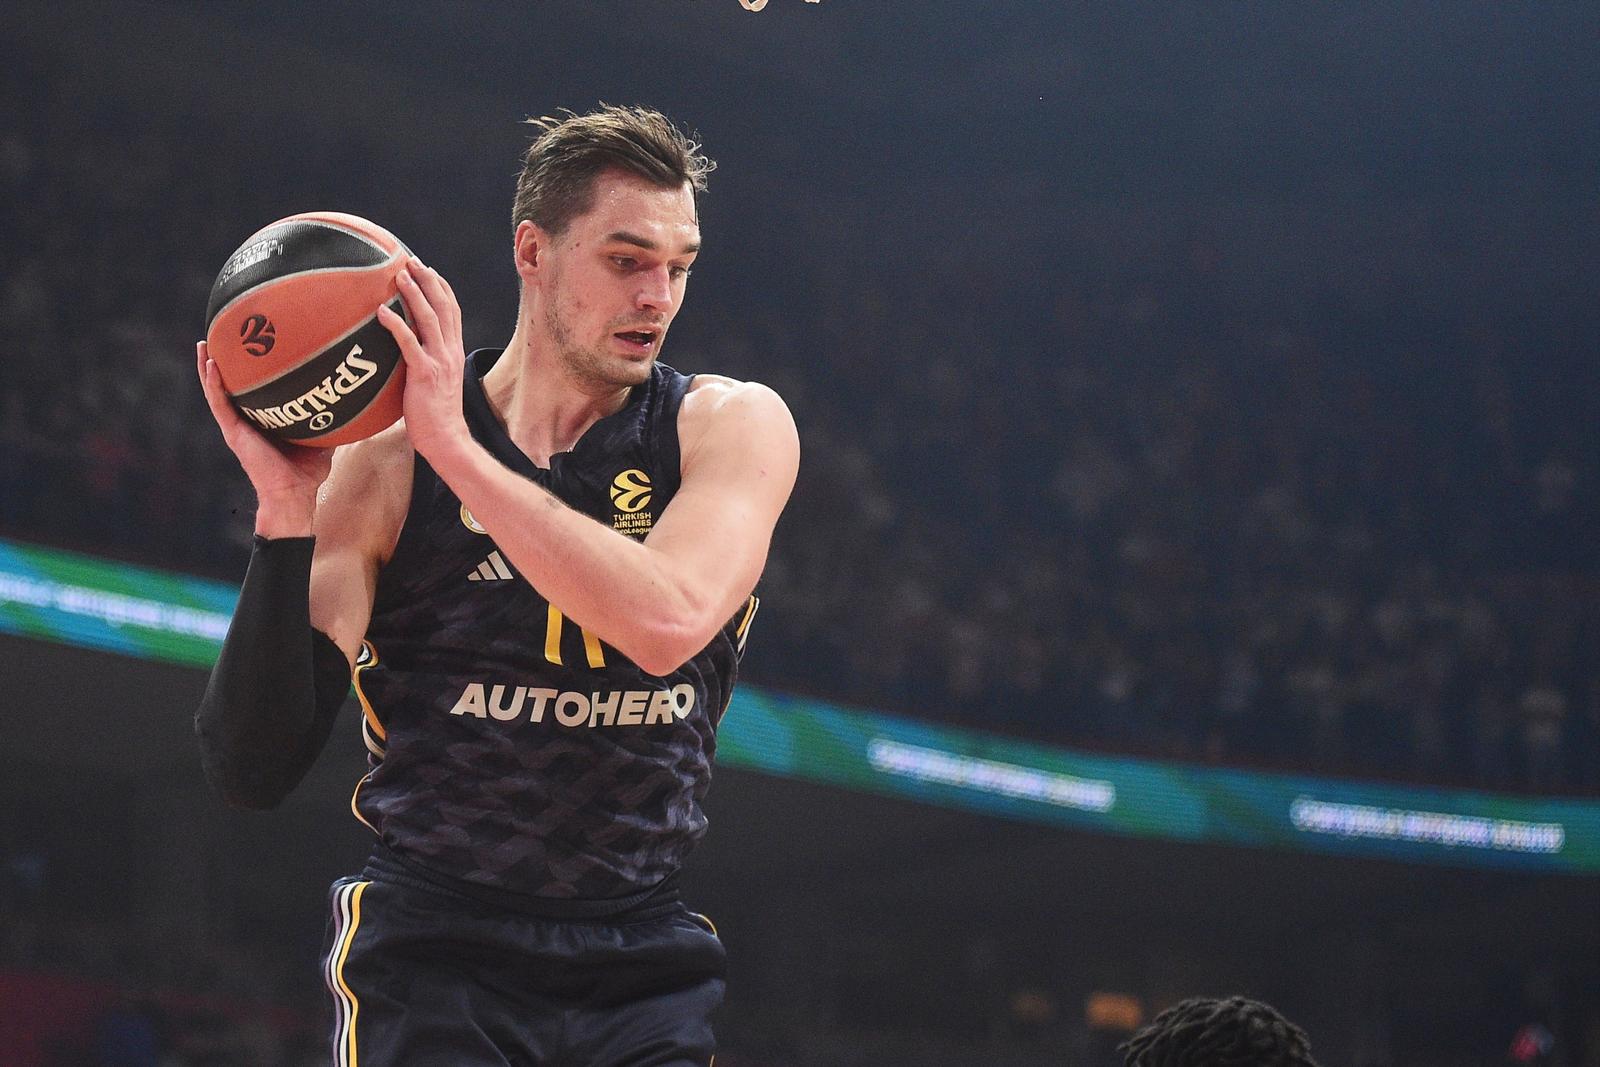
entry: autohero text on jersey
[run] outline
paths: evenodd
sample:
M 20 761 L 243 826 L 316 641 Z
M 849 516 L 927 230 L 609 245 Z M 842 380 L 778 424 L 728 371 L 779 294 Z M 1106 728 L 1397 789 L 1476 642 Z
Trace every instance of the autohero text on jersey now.
M 543 722 L 548 713 L 558 725 L 569 728 L 646 726 L 671 723 L 674 718 L 684 719 L 693 711 L 696 699 L 694 687 L 684 682 L 667 689 L 627 690 L 583 693 L 544 688 L 475 682 L 467 685 L 451 711 L 451 715 L 464 715 L 509 722 L 524 718 L 535 723 Z

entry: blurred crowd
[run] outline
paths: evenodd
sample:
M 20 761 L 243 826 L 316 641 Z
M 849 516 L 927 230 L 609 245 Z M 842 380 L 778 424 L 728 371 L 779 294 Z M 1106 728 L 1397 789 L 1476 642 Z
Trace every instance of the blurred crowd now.
M 1536 791 L 1600 790 L 1600 582 L 1589 530 L 1597 507 L 1592 369 L 1580 360 L 1594 314 L 1534 288 L 1492 300 L 1493 273 L 1468 274 L 1450 211 L 1424 212 L 1403 235 L 1367 221 L 1380 261 L 1384 239 L 1439 254 L 1441 275 L 1472 281 L 1422 308 L 1343 244 L 1312 274 L 1254 272 L 1227 224 L 1194 225 L 1195 210 L 1128 216 L 1133 234 L 1055 219 L 1053 233 L 996 233 L 988 249 L 885 262 L 866 235 L 816 219 L 816 253 L 776 295 L 695 289 L 664 357 L 671 363 L 768 381 L 788 399 L 803 433 L 802 477 L 773 547 L 748 677 L 829 699 L 1057 743 L 1173 758 Z M 241 575 L 253 518 L 250 490 L 212 425 L 193 377 L 193 347 L 215 269 L 252 228 L 286 212 L 281 190 L 314 185 L 322 207 L 370 204 L 372 175 L 386 175 L 384 223 L 454 271 L 457 293 L 499 293 L 513 284 L 492 241 L 504 238 L 503 204 L 485 225 L 437 195 L 461 163 L 362 136 L 355 124 L 298 130 L 294 153 L 254 152 L 259 131 L 113 99 L 81 112 L 91 74 L 36 56 L 0 71 L 12 107 L 0 114 L 0 239 L 10 251 L 0 282 L 0 534 L 231 579 Z M 1314 226 L 1281 222 L 1283 241 L 1316 241 Z M 718 204 L 717 225 L 737 229 L 739 204 Z
M 0 1026 L 0 1061 L 56 1067 L 309 1067 L 327 1062 L 326 1026 L 305 976 L 311 965 L 274 946 L 224 945 L 196 930 L 179 937 L 154 938 L 126 921 L 72 917 L 10 899 L 4 901 L 7 921 L 0 937 L 0 1000 L 7 1008 Z
M 1429 398 L 1391 367 L 1350 365 L 1315 328 L 1291 328 L 1278 307 L 1240 313 L 1215 297 L 1187 302 L 1158 279 L 1097 295 L 1057 292 L 1046 351 L 1016 376 L 973 375 L 970 354 L 996 348 L 955 314 L 937 336 L 915 337 L 897 321 L 932 322 L 960 298 L 832 306 L 803 344 L 817 351 L 871 353 L 828 369 L 827 394 L 806 407 L 806 485 L 767 575 L 788 652 L 783 682 L 817 691 L 819 674 L 875 705 L 1071 743 L 1179 757 L 1536 790 L 1600 788 L 1600 674 L 1595 665 L 1597 590 L 1590 527 L 1595 505 L 1593 423 L 1550 409 L 1532 452 L 1502 423 L 1517 399 L 1498 359 L 1539 358 L 1463 332 L 1434 342 L 1455 347 L 1455 395 Z M 1421 349 L 1380 358 L 1440 359 Z M 1342 320 L 1327 332 L 1356 332 L 1361 325 Z

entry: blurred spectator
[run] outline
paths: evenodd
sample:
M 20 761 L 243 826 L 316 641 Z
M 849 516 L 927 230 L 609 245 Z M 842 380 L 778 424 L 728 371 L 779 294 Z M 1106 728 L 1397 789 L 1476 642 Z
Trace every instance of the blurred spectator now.
M 1541 677 L 1525 688 L 1518 701 L 1521 723 L 1526 783 L 1534 789 L 1549 789 L 1561 784 L 1562 769 L 1560 755 L 1564 719 L 1567 713 L 1567 699 L 1548 677 Z

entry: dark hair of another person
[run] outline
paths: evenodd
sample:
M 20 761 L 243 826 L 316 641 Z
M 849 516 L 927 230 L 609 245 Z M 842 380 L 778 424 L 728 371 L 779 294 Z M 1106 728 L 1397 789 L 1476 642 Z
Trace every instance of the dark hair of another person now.
M 544 117 L 526 120 L 541 130 L 524 155 L 513 208 L 513 226 L 529 219 L 552 236 L 560 236 L 572 220 L 592 208 L 594 196 L 593 179 L 604 170 L 617 167 L 663 188 L 678 188 L 686 183 L 696 192 L 703 191 L 715 163 L 702 153 L 699 146 L 658 111 L 636 107 L 604 106 L 583 116 L 565 111 L 566 118 Z
M 1125 1054 L 1124 1067 L 1316 1067 L 1306 1033 L 1269 1005 L 1238 996 L 1225 999 L 1189 998 L 1159 1014 L 1155 1020 L 1118 1048 Z

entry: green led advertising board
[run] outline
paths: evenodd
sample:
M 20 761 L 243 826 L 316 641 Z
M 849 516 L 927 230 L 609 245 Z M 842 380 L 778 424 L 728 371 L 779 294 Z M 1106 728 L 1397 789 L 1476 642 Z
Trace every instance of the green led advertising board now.
M 1306 850 L 1428 863 L 1586 874 L 1600 873 L 1600 801 L 1576 798 L 1539 798 L 1241 771 L 1090 754 L 824 703 L 746 684 L 739 688 L 718 733 L 718 763 L 1009 818 L 1103 833 Z M 0 540 L 0 632 L 202 668 L 211 666 L 226 630 L 238 592 L 230 585 Z

